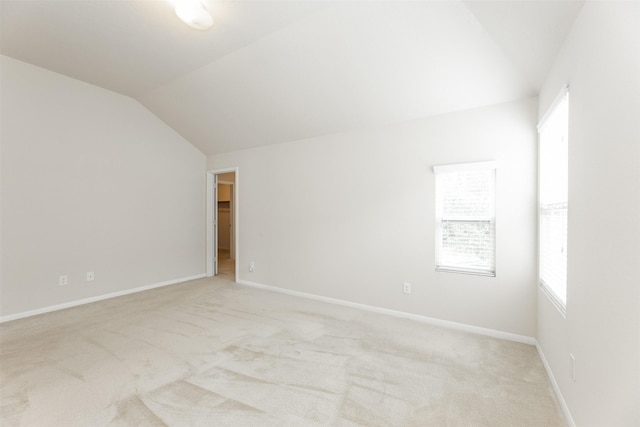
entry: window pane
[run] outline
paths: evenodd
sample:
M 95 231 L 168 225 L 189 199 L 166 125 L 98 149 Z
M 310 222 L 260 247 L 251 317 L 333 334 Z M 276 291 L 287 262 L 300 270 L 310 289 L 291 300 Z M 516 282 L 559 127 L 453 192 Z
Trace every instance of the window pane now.
M 442 166 L 434 168 L 436 172 L 436 269 L 441 270 L 489 275 L 495 275 L 495 162 Z
M 458 267 L 470 269 L 479 269 L 494 270 L 494 225 L 488 221 L 451 221 L 443 220 L 441 223 L 441 233 L 442 245 L 441 256 L 439 260 L 439 267 Z
M 441 217 L 450 219 L 454 218 L 467 219 L 471 218 L 484 219 L 490 218 L 493 214 L 494 205 L 493 200 L 494 170 L 485 170 L 481 171 L 474 171 L 450 173 L 445 173 L 438 177 L 441 182 L 442 206 Z
M 568 95 L 565 96 L 560 103 L 554 108 L 540 133 L 539 168 L 539 192 L 540 196 L 539 217 L 540 224 L 539 231 L 539 264 L 540 282 L 564 309 L 566 302 L 567 276 L 567 239 L 568 215 Z
M 566 303 L 567 251 L 566 245 L 567 241 L 567 204 L 560 204 L 552 208 L 548 208 L 541 211 L 540 220 L 540 249 L 541 253 L 540 262 L 540 272 L 541 280 L 546 287 L 554 294 L 563 305 Z

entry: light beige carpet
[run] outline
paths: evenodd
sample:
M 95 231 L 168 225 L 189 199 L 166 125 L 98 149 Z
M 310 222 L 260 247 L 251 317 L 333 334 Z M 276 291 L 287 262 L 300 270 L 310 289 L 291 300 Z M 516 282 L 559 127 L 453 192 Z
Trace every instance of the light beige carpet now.
M 435 327 L 411 321 L 235 285 L 222 276 L 181 284 L 7 323 L 0 326 L 1 426 L 356 426 L 558 426 L 565 425 L 544 370 L 534 347 Z

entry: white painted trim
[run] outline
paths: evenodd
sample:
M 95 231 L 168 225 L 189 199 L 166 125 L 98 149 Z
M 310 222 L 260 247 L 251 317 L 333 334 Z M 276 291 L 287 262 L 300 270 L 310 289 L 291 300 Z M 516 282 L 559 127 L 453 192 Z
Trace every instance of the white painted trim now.
M 538 287 L 563 318 L 566 319 L 566 306 L 561 303 L 558 298 L 548 286 L 543 283 L 540 277 L 540 269 L 538 269 Z
M 258 283 L 239 279 L 235 282 L 242 285 L 305 298 L 339 305 L 391 316 L 409 319 L 428 324 L 491 337 L 532 345 L 536 343 L 535 338 L 491 329 L 438 319 L 410 313 L 357 303 L 349 301 L 316 295 Z
M 111 293 L 98 296 L 56 305 L 5 316 L 0 316 L 0 323 L 1 323 L 42 314 L 82 305 L 135 293 L 194 280 L 206 277 L 205 273 L 193 276 L 176 279 L 139 287 Z
M 559 402 L 569 427 L 577 427 L 573 419 L 567 404 L 564 398 L 557 382 L 542 350 L 542 349 L 536 339 L 535 344 L 536 349 L 549 378 L 553 389 Z

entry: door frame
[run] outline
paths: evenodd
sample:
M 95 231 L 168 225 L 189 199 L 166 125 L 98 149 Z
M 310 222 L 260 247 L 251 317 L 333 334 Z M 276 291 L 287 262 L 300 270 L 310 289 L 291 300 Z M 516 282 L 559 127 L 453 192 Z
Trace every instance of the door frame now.
M 234 251 L 235 264 L 234 281 L 239 281 L 239 251 L 240 247 L 239 240 L 239 232 L 240 228 L 239 217 L 240 208 L 239 197 L 240 184 L 239 183 L 239 167 L 234 167 L 230 168 L 207 170 L 206 220 L 206 276 L 210 277 L 215 274 L 214 259 L 218 255 L 214 253 L 215 228 L 213 223 L 214 213 L 214 203 L 216 204 L 215 208 L 217 213 L 217 195 L 214 189 L 214 178 L 216 175 L 233 172 L 235 175 L 235 181 L 233 187 L 234 193 L 233 197 L 234 201 L 233 218 L 234 225 L 233 230 L 233 239 L 235 244 Z

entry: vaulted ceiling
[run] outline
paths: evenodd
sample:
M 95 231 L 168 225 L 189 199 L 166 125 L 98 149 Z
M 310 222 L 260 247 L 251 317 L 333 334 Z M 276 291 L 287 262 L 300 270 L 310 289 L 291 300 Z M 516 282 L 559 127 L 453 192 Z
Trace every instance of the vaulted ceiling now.
M 499 103 L 536 95 L 554 58 L 582 6 L 582 1 L 457 1 L 296 1 L 284 0 L 228 1 L 204 0 L 214 16 L 214 27 L 206 31 L 191 30 L 176 18 L 169 0 L 0 0 L 0 51 L 5 55 L 133 97 L 206 154 L 212 154 L 401 121 Z

